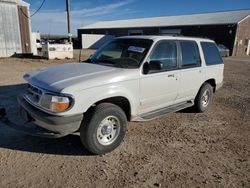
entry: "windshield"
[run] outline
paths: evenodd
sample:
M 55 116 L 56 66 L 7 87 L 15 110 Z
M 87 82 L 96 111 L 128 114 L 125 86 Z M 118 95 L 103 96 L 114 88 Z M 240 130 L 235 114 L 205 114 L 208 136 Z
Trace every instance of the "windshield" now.
M 152 40 L 144 39 L 115 39 L 106 45 L 100 48 L 87 62 L 102 64 L 111 66 L 115 66 L 123 68 L 135 68 L 139 67 L 141 62 L 142 62 L 151 46 L 153 42 Z

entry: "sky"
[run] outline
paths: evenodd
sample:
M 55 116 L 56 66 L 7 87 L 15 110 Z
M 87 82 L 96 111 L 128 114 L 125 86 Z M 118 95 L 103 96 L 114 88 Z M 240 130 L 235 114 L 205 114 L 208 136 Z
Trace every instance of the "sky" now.
M 187 14 L 219 11 L 243 9 L 250 9 L 250 0 L 71 0 L 71 18 L 72 34 L 77 35 L 77 29 L 84 26 L 100 21 L 126 19 L 162 16 L 180 15 Z M 66 4 L 64 0 L 46 0 L 43 6 L 38 13 L 34 15 L 31 19 L 32 30 L 34 33 L 38 31 L 43 34 L 67 34 Z M 39 8 L 43 0 L 23 0 L 30 4 L 30 10 L 31 14 Z

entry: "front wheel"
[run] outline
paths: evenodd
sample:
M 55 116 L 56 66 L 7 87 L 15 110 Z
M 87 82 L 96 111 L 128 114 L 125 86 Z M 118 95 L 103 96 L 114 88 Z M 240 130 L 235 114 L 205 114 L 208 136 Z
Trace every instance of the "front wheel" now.
M 80 129 L 80 137 L 83 144 L 87 150 L 94 154 L 103 154 L 113 150 L 120 145 L 125 135 L 127 128 L 127 119 L 125 114 L 123 110 L 119 106 L 109 103 L 103 103 L 96 106 L 91 113 L 92 114 L 88 114 L 84 121 Z
M 195 106 L 194 106 L 196 111 L 198 112 L 202 112 L 206 111 L 210 104 L 212 100 L 213 94 L 213 90 L 212 86 L 208 83 L 205 83 L 201 88 L 195 100 Z

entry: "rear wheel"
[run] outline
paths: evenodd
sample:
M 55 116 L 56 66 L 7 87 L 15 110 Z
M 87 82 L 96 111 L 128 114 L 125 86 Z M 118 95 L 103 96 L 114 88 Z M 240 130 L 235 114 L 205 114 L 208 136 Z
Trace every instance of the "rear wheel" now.
M 212 100 L 213 94 L 213 90 L 212 86 L 208 83 L 205 83 L 201 88 L 195 100 L 195 106 L 194 106 L 196 111 L 198 112 L 202 112 L 206 111 L 210 104 Z
M 113 150 L 120 145 L 125 135 L 127 128 L 127 119 L 125 114 L 123 110 L 119 106 L 109 103 L 104 103 L 97 105 L 91 113 L 87 115 L 80 129 L 80 137 L 83 144 L 87 150 L 94 154 L 101 154 L 106 153 Z

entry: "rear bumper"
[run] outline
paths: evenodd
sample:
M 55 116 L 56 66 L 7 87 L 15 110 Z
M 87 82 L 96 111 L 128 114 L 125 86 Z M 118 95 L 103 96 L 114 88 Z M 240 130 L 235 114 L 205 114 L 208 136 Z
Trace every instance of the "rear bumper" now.
M 20 104 L 22 117 L 24 118 L 26 123 L 19 125 L 15 124 L 8 120 L 7 116 L 5 114 L 5 116 L 1 118 L 1 122 L 9 126 L 10 127 L 15 129 L 35 136 L 55 138 L 65 136 L 74 132 L 78 130 L 79 129 L 83 118 L 83 114 L 81 114 L 70 116 L 57 116 L 49 114 L 38 109 L 31 105 L 21 96 L 19 96 L 18 99 L 18 103 Z

